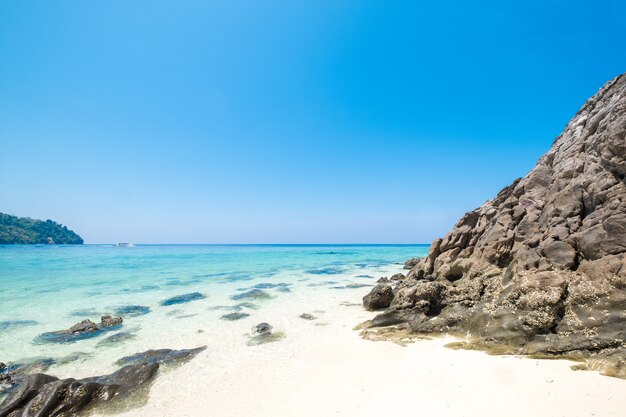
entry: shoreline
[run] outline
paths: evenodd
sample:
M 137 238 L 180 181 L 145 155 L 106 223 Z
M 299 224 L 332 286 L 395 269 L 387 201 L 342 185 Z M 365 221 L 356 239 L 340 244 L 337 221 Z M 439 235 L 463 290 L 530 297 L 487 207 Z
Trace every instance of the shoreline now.
M 115 362 L 122 357 L 151 349 L 190 349 L 207 346 L 192 359 L 178 367 L 163 366 L 149 386 L 147 397 L 116 401 L 90 415 L 130 417 L 203 417 L 208 414 L 223 417 L 378 416 L 391 413 L 414 414 L 416 409 L 444 416 L 506 416 L 570 417 L 595 415 L 620 416 L 626 402 L 620 400 L 624 382 L 595 372 L 577 372 L 570 369 L 574 362 L 563 360 L 541 360 L 515 356 L 491 356 L 479 351 L 453 350 L 444 346 L 458 338 L 438 337 L 410 342 L 403 346 L 388 340 L 373 341 L 363 337 L 358 325 L 378 315 L 363 308 L 362 298 L 382 275 L 388 276 L 405 271 L 396 263 L 377 264 L 366 254 L 340 264 L 318 262 L 318 258 L 329 254 L 313 252 L 307 259 L 315 263 L 298 267 L 276 256 L 277 266 L 289 265 L 270 274 L 258 273 L 248 279 L 218 277 L 196 282 L 196 278 L 206 267 L 203 262 L 191 264 L 185 273 L 191 282 L 173 282 L 169 275 L 182 269 L 180 262 L 170 263 L 171 269 L 161 281 L 163 287 L 143 292 L 126 294 L 124 302 L 150 306 L 148 314 L 125 319 L 122 330 L 135 336 L 119 345 L 100 346 L 101 338 L 95 338 L 68 345 L 38 345 L 39 352 L 59 358 L 74 352 L 86 352 L 77 361 L 52 367 L 45 373 L 62 378 L 81 378 L 107 374 L 119 369 Z M 271 323 L 275 333 L 285 335 L 269 343 L 251 345 L 251 328 L 262 322 Z M 200 290 L 206 297 L 187 303 L 170 306 L 162 305 L 165 298 Z M 250 288 L 262 288 L 268 297 L 249 301 L 243 310 L 231 309 Z M 63 327 L 77 318 L 60 315 L 56 322 L 22 329 L 31 333 Z M 163 267 L 152 267 L 140 273 L 144 281 L 133 285 L 156 281 L 152 274 Z M 101 308 L 120 301 L 117 288 L 110 288 L 111 298 L 103 301 Z M 247 314 L 231 322 L 222 317 L 235 311 Z M 62 306 L 68 312 L 77 306 Z
M 121 413 L 120 417 L 143 417 L 206 416 L 208 412 L 221 417 L 354 416 L 378 416 L 393 413 L 411 414 L 418 405 L 421 413 L 435 413 L 441 416 L 493 416 L 546 417 L 621 416 L 625 402 L 621 401 L 624 385 L 624 380 L 603 376 L 596 372 L 573 371 L 569 368 L 577 362 L 560 359 L 535 359 L 519 356 L 493 356 L 480 351 L 456 350 L 445 347 L 447 343 L 462 340 L 448 336 L 416 341 L 403 346 L 389 341 L 373 341 L 362 338 L 354 326 L 376 314 L 354 307 L 341 317 L 302 337 L 297 344 L 290 346 L 280 342 L 255 347 L 227 368 L 214 367 L 215 358 L 202 354 L 188 364 L 159 376 L 150 390 L 150 397 L 144 406 Z

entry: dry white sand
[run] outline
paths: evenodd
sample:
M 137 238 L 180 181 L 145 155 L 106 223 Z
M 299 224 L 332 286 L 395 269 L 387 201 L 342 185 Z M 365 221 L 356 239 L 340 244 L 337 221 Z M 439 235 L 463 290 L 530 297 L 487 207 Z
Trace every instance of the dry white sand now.
M 573 362 L 529 359 L 509 356 L 497 357 L 474 351 L 456 351 L 443 347 L 449 340 L 418 341 L 406 347 L 389 342 L 364 341 L 352 327 L 372 315 L 357 307 L 342 307 L 324 327 L 303 320 L 303 331 L 294 330 L 284 341 L 239 350 L 236 357 L 218 357 L 214 354 L 204 353 L 180 368 L 160 375 L 152 388 L 148 403 L 140 409 L 128 411 L 127 416 L 261 417 L 392 416 L 418 416 L 422 415 L 484 417 L 626 416 L 626 381 L 602 376 L 597 373 L 569 370 Z

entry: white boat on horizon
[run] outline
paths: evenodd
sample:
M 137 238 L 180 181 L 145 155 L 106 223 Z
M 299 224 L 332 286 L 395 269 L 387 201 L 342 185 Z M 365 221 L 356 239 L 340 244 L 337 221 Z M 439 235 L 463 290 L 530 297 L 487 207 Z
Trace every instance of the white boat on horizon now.
M 135 247 L 135 245 L 131 243 L 125 242 L 119 242 L 114 246 L 119 247 Z

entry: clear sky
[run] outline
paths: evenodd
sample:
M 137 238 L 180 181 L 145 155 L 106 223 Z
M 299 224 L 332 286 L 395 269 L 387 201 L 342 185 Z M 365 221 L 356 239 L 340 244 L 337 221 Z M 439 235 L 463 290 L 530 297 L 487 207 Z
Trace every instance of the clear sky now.
M 586 99 L 611 78 L 626 70 L 626 8 L 621 1 L 346 1 L 340 0 L 272 1 L 45 1 L 5 1 L 0 4 L 0 212 L 59 221 L 80 233 L 88 243 L 127 241 L 139 243 L 427 243 L 448 230 L 461 214 L 481 204 L 514 179 L 527 173 Z

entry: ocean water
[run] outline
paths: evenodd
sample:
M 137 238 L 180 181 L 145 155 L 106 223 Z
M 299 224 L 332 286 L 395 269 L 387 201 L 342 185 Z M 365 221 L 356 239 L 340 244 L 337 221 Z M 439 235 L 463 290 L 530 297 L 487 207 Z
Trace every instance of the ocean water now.
M 298 339 L 298 335 L 314 332 L 351 308 L 361 308 L 359 301 L 379 277 L 402 271 L 402 264 L 408 258 L 427 255 L 428 245 L 140 245 L 129 248 L 119 248 L 109 245 L 58 246 L 18 246 L 0 246 L 0 363 L 27 363 L 44 359 L 49 366 L 46 372 L 61 377 L 85 377 L 111 372 L 117 369 L 115 361 L 124 356 L 150 349 L 207 347 L 200 360 L 215 369 L 231 366 L 247 350 L 269 348 L 251 346 L 250 329 L 259 322 L 270 322 L 285 338 L 270 344 L 276 349 Z M 122 326 L 86 339 L 60 343 L 41 336 L 47 332 L 66 329 L 85 318 L 97 322 L 105 314 L 122 315 L 125 321 Z M 245 292 L 256 289 L 262 291 L 263 298 L 246 299 Z M 237 312 L 245 315 L 241 320 L 226 321 L 222 316 Z M 195 293 L 188 302 L 165 301 L 171 298 Z M 303 320 L 297 316 L 301 313 L 313 314 L 317 320 Z M 123 334 L 114 344 L 107 341 L 108 336 Z

